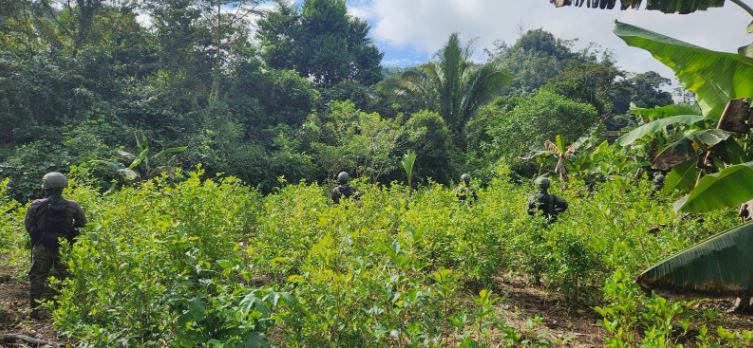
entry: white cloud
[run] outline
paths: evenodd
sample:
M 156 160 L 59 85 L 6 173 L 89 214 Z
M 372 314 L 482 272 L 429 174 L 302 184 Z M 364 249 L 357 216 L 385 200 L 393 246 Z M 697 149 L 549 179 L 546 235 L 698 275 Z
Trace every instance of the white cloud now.
M 745 29 L 750 19 L 747 14 L 729 2 L 726 7 L 688 15 L 668 15 L 653 11 L 605 11 L 582 8 L 555 8 L 546 0 L 371 0 L 350 0 L 350 13 L 369 20 L 372 26 L 372 35 L 377 41 L 399 49 L 412 48 L 422 52 L 433 52 L 440 48 L 450 33 L 459 32 L 464 39 L 479 38 L 476 45 L 479 51 L 483 48 L 492 47 L 495 40 L 514 42 L 519 35 L 519 28 L 527 29 L 542 28 L 564 39 L 578 39 L 580 48 L 591 41 L 614 51 L 618 63 L 626 69 L 632 71 L 656 70 L 665 75 L 671 75 L 670 71 L 644 51 L 629 47 L 611 32 L 615 19 L 639 26 L 701 46 L 724 51 L 736 51 L 737 47 L 753 42 L 753 36 L 748 36 Z

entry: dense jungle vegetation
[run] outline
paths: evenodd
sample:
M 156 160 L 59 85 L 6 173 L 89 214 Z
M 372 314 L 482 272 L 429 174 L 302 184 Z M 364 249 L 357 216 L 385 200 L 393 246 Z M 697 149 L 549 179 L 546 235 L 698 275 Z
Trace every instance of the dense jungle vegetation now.
M 382 54 L 371 40 L 367 23 L 350 15 L 343 0 L 279 1 L 272 11 L 253 0 L 183 0 L 101 1 L 0 0 L 0 235 L 0 261 L 11 266 L 19 279 L 28 267 L 29 241 L 22 223 L 29 200 L 42 196 L 39 179 L 48 171 L 64 171 L 73 182 L 64 194 L 80 203 L 91 220 L 74 245 L 63 250 L 73 275 L 58 285 L 56 304 L 48 303 L 56 333 L 79 346 L 325 347 L 470 347 L 579 345 L 578 336 L 549 334 L 544 324 L 550 311 L 543 310 L 521 324 L 510 319 L 506 285 L 515 282 L 546 293 L 555 310 L 584 316 L 599 328 L 599 343 L 612 347 L 750 346 L 753 330 L 725 314 L 718 303 L 701 300 L 670 300 L 639 288 L 634 279 L 649 266 L 738 224 L 734 207 L 753 197 L 753 155 L 749 98 L 753 98 L 753 61 L 745 47 L 737 54 L 710 51 L 619 22 L 614 32 L 631 46 L 647 50 L 675 71 L 681 87 L 669 93 L 670 80 L 654 72 L 632 73 L 618 68 L 609 50 L 590 45 L 582 49 L 541 29 L 525 31 L 515 42 L 484 49 L 484 62 L 470 59 L 478 48 L 453 33 L 430 62 L 410 68 L 381 67 Z M 570 202 L 570 208 L 553 224 L 525 213 L 532 178 L 547 174 L 554 180 L 552 190 Z M 334 205 L 326 195 L 339 171 L 349 171 L 363 196 Z M 453 186 L 463 172 L 471 173 L 479 199 L 472 204 L 457 202 Z M 723 5 L 724 1 L 687 1 L 693 6 L 659 9 L 682 13 Z M 664 188 L 651 188 L 658 174 L 666 175 Z M 650 6 L 684 1 L 648 1 Z M 641 3 L 622 0 L 624 8 Z

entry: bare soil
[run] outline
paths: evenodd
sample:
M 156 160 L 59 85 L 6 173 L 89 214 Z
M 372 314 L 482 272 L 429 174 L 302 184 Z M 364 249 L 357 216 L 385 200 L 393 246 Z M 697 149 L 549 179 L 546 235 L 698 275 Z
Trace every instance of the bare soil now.
M 6 255 L 0 255 L 0 336 L 7 334 L 23 335 L 51 342 L 63 343 L 66 341 L 58 336 L 52 328 L 52 321 L 49 314 L 43 315 L 43 319 L 33 320 L 30 317 L 28 294 L 29 284 L 27 279 L 18 279 L 16 270 L 5 263 Z M 35 346 L 22 342 L 6 342 L 0 341 L 0 347 L 28 347 Z

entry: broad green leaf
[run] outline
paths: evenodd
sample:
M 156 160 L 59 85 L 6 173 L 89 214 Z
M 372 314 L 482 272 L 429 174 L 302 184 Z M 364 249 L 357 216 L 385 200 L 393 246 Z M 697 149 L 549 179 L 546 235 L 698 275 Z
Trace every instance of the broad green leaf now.
M 657 59 L 673 70 L 675 74 L 687 89 L 694 92 L 704 115 L 709 118 L 718 119 L 729 100 L 733 99 L 753 97 L 753 63 L 753 59 L 738 54 L 713 51 L 693 45 L 659 34 L 634 26 L 617 21 L 614 32 L 629 45 L 647 50 Z
M 129 152 L 122 150 L 116 150 L 116 153 L 124 160 L 132 162 L 133 161 L 136 159 L 136 156 L 133 154 Z
M 726 168 L 717 173 L 706 175 L 699 181 L 697 186 L 686 196 L 676 202 L 674 207 L 676 211 L 694 212 L 698 213 L 711 211 L 717 209 L 729 207 L 735 207 L 753 198 L 753 162 L 749 162 L 744 164 L 734 165 Z
M 136 131 L 135 133 L 134 131 L 134 136 L 136 143 L 136 145 L 139 150 L 143 150 L 149 147 L 148 143 L 148 139 L 143 131 Z
M 557 134 L 555 139 L 556 143 L 556 145 L 560 153 L 560 154 L 564 154 L 565 152 L 566 151 L 564 142 L 560 134 Z
M 666 171 L 681 163 L 694 159 L 697 154 L 692 142 L 688 137 L 684 137 L 679 140 L 667 146 L 652 162 L 652 167 L 659 170 Z
M 705 120 L 705 117 L 701 115 L 682 115 L 678 116 L 675 116 L 659 119 L 655 121 L 649 122 L 634 129 L 616 140 L 622 146 L 626 146 L 631 144 L 643 137 L 660 131 L 669 125 L 678 124 L 690 125 Z
M 157 153 L 153 158 L 158 159 L 171 154 L 180 153 L 184 152 L 188 150 L 188 146 L 182 146 L 180 147 L 173 147 L 161 150 L 161 151 Z
M 753 274 L 749 267 L 753 262 L 753 223 L 749 223 L 728 230 L 704 242 L 668 258 L 644 271 L 636 280 L 643 289 L 678 295 L 725 296 L 736 296 L 753 288 Z
M 697 168 L 695 160 L 691 160 L 674 167 L 668 174 L 665 179 L 665 184 L 664 191 L 670 194 L 676 191 L 685 192 L 693 188 L 698 177 L 699 169 Z
M 135 160 L 129 165 L 128 169 L 133 169 L 137 167 L 139 165 L 146 160 L 149 154 L 149 150 L 148 148 L 143 150 Z
M 690 140 L 698 144 L 703 144 L 709 147 L 716 145 L 730 138 L 733 133 L 724 130 L 713 128 L 715 129 L 707 129 L 695 132 L 688 135 L 687 136 Z
M 694 132 L 688 134 L 679 140 L 666 147 L 652 162 L 652 167 L 664 171 L 669 170 L 679 164 L 687 161 L 696 158 L 698 148 L 710 148 L 728 139 L 732 133 L 719 129 L 707 129 Z
M 631 108 L 630 113 L 641 116 L 647 117 L 651 119 L 658 119 L 672 116 L 687 115 L 703 115 L 699 107 L 695 105 L 685 104 L 673 104 L 671 105 L 662 106 L 651 108 Z

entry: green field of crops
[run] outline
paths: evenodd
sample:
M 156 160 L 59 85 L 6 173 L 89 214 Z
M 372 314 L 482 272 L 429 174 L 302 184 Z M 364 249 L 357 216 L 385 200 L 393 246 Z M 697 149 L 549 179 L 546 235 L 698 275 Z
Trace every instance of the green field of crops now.
M 360 183 L 363 199 L 333 206 L 326 196 L 326 188 L 313 184 L 286 185 L 266 197 L 232 178 L 206 179 L 199 170 L 177 185 L 158 179 L 103 195 L 80 181 L 67 195 L 80 202 L 93 219 L 66 258 L 74 274 L 65 282 L 53 313 L 56 330 L 89 346 L 186 346 L 197 344 L 213 347 L 276 346 L 322 347 L 327 346 L 370 347 L 393 346 L 556 346 L 561 343 L 510 326 L 499 316 L 506 294 L 495 289 L 496 279 L 517 275 L 527 277 L 531 285 L 559 294 L 559 305 L 574 310 L 596 306 L 611 347 L 638 344 L 663 346 L 690 337 L 701 345 L 715 342 L 748 344 L 752 333 L 717 331 L 718 311 L 643 295 L 632 281 L 642 269 L 731 225 L 734 219 L 723 215 L 676 215 L 665 200 L 652 197 L 648 182 L 631 183 L 619 177 L 599 185 L 591 196 L 579 182 L 572 182 L 562 195 L 572 202 L 569 210 L 552 226 L 524 213 L 529 185 L 511 184 L 503 174 L 478 191 L 480 198 L 473 206 L 456 201 L 452 190 L 437 184 L 410 193 L 403 185 L 382 186 Z M 0 226 L 1 245 L 21 271 L 28 260 L 27 237 L 20 224 L 23 207 L 4 217 Z M 12 209 L 15 203 L 4 200 L 2 210 Z

